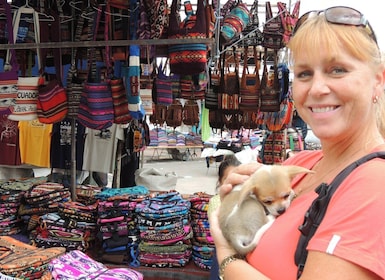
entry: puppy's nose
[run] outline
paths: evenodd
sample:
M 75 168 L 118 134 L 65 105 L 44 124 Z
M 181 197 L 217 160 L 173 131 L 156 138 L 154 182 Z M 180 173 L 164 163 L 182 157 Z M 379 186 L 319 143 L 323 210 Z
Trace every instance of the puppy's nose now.
M 287 210 L 284 208 L 280 208 L 282 209 L 277 210 L 277 212 L 280 216 L 281 215 Z

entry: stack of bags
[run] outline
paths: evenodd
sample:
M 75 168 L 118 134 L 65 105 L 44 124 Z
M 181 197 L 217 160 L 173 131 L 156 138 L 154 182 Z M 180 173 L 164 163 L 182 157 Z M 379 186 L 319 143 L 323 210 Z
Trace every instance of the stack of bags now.
M 46 177 L 38 177 L 36 178 L 27 179 L 21 180 L 12 180 L 4 181 L 0 182 L 0 235 L 11 235 L 16 234 L 23 230 L 23 225 L 21 217 L 19 215 L 18 210 L 24 197 L 25 192 L 32 188 L 34 184 L 42 183 L 46 181 Z M 28 218 L 29 221 L 29 215 Z
M 62 247 L 66 248 L 66 251 L 76 250 L 85 251 L 93 245 L 96 235 L 97 203 L 86 205 L 79 202 L 68 201 L 59 204 L 57 213 L 48 213 L 41 216 L 39 221 L 40 225 L 36 230 L 37 234 L 34 239 L 38 247 Z
M 163 129 L 158 129 L 158 146 L 168 146 L 168 141 L 167 132 Z
M 149 133 L 150 137 L 150 146 L 158 146 L 158 133 L 157 129 L 153 129 L 152 131 L 151 129 Z
M 176 146 L 177 142 L 177 132 L 175 131 L 171 131 L 173 132 L 169 132 L 167 136 L 168 140 L 168 146 Z
M 198 193 L 190 198 L 191 206 L 191 223 L 194 235 L 192 243 L 193 243 L 192 259 L 195 264 L 199 267 L 206 270 L 210 270 L 212 265 L 212 258 L 214 250 L 214 243 L 212 238 L 210 234 L 210 226 L 208 220 L 208 215 L 207 213 L 209 201 L 212 196 L 205 193 Z
M 24 191 L 16 189 L 19 184 L 26 186 L 19 182 L 4 182 L 0 184 L 0 235 L 10 235 L 19 233 L 21 229 L 21 220 L 18 215 L 18 209 L 20 205 L 21 200 L 24 195 Z M 28 189 L 31 186 L 27 186 Z
M 10 279 L 7 277 L 13 277 L 16 279 L 42 279 L 43 274 L 47 271 L 49 262 L 55 258 L 65 253 L 65 249 L 61 247 L 55 247 L 44 249 L 29 245 L 8 236 L 0 236 L 0 249 L 2 253 L 0 256 L 0 273 L 7 276 L 0 278 L 3 279 Z
M 137 203 L 143 200 L 147 194 L 148 190 L 138 187 L 133 188 L 115 189 L 106 189 L 97 196 L 101 198 L 98 205 L 98 218 L 97 223 L 98 229 L 97 238 L 100 244 L 98 256 L 103 262 L 122 264 L 128 264 L 131 266 L 136 267 L 140 265 L 138 258 L 139 231 L 137 226 L 135 208 Z
M 191 146 L 202 145 L 202 140 L 200 135 L 196 135 L 195 133 L 190 133 L 186 135 L 185 139 L 186 139 L 185 141 L 186 145 Z
M 29 190 L 24 193 L 23 199 L 19 209 L 19 214 L 23 220 L 26 225 L 26 230 L 29 232 L 34 230 L 38 224 L 39 218 L 44 214 L 57 212 L 59 203 L 69 201 L 71 200 L 71 196 L 70 192 L 63 184 L 55 183 L 40 183 L 32 186 Z
M 100 193 L 102 191 L 102 187 L 95 185 L 85 184 L 87 185 L 77 185 L 76 188 L 76 195 L 77 199 L 76 201 L 80 202 L 86 205 L 90 205 L 95 203 L 97 200 L 96 195 Z
M 146 199 L 136 205 L 137 220 L 140 232 L 139 258 L 141 265 L 152 267 L 183 267 L 188 263 L 191 257 L 191 239 L 193 234 L 190 223 L 189 214 L 191 203 L 175 191 L 172 191 L 158 194 L 151 198 Z
M 179 146 L 185 146 L 185 135 L 182 133 L 177 133 L 177 140 L 176 145 Z

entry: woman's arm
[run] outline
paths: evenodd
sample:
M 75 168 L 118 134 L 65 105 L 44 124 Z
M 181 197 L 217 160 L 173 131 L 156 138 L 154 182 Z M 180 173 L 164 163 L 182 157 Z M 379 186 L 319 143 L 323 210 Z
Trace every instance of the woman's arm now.
M 217 209 L 209 216 L 211 234 L 215 242 L 218 263 L 221 264 L 225 258 L 236 254 L 235 250 L 230 246 L 224 237 L 220 228 L 218 218 L 219 209 Z M 238 259 L 233 261 L 227 265 L 224 271 L 225 279 L 252 279 L 254 280 L 259 279 L 263 280 L 268 279 L 244 260 Z M 221 197 L 222 198 L 232 190 L 233 186 L 241 184 L 262 165 L 258 163 L 251 163 L 249 164 L 244 164 L 237 167 L 228 175 L 224 183 L 220 188 L 219 192 Z
M 216 251 L 218 262 L 220 266 L 226 257 L 231 256 L 236 254 L 235 250 L 230 246 L 224 237 L 221 230 L 219 226 L 218 217 L 219 209 L 215 209 L 209 218 L 211 235 L 215 241 Z M 224 275 L 226 280 L 233 279 L 239 280 L 240 279 L 245 280 L 249 279 L 258 280 L 263 280 L 270 279 L 263 275 L 244 260 L 238 259 L 228 264 L 224 270 Z
M 370 271 L 360 266 L 348 261 L 342 259 L 338 257 L 321 252 L 313 251 L 309 251 L 309 252 L 303 273 L 300 279 L 303 280 L 319 280 L 342 279 L 347 280 L 382 279 L 382 278 Z

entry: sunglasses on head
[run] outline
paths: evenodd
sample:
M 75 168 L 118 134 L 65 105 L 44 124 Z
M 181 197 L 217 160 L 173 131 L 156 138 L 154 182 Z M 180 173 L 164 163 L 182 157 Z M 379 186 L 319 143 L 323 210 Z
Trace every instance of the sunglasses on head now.
M 327 21 L 331 23 L 336 24 L 356 26 L 360 26 L 364 27 L 369 36 L 374 40 L 377 45 L 377 40 L 374 32 L 370 24 L 363 14 L 357 10 L 349 7 L 341 6 L 337 6 L 335 7 L 331 7 L 327 9 L 323 10 L 315 11 L 311 11 L 306 13 L 299 18 L 294 29 L 293 36 L 303 23 L 308 19 L 312 17 L 317 16 L 323 13 Z

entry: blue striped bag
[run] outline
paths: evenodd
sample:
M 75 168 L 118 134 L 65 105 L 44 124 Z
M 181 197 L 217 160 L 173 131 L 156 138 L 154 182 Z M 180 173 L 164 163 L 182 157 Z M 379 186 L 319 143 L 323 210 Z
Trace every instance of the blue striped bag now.
M 103 81 L 96 74 L 95 49 L 89 50 L 88 59 L 88 77 L 84 84 L 80 99 L 78 114 L 78 121 L 86 127 L 97 130 L 105 129 L 111 126 L 114 122 L 114 110 L 112 94 L 110 82 L 108 78 Z M 95 18 L 93 25 L 93 39 L 96 40 L 96 36 L 101 15 L 101 11 L 95 14 Z M 108 51 L 106 49 L 106 65 L 109 67 Z M 108 24 L 107 20 L 104 24 Z
M 105 129 L 113 125 L 114 119 L 114 112 L 112 95 L 111 90 L 110 83 L 106 82 L 93 83 L 91 82 L 85 82 L 81 96 L 78 114 L 78 121 L 86 127 L 97 130 Z

